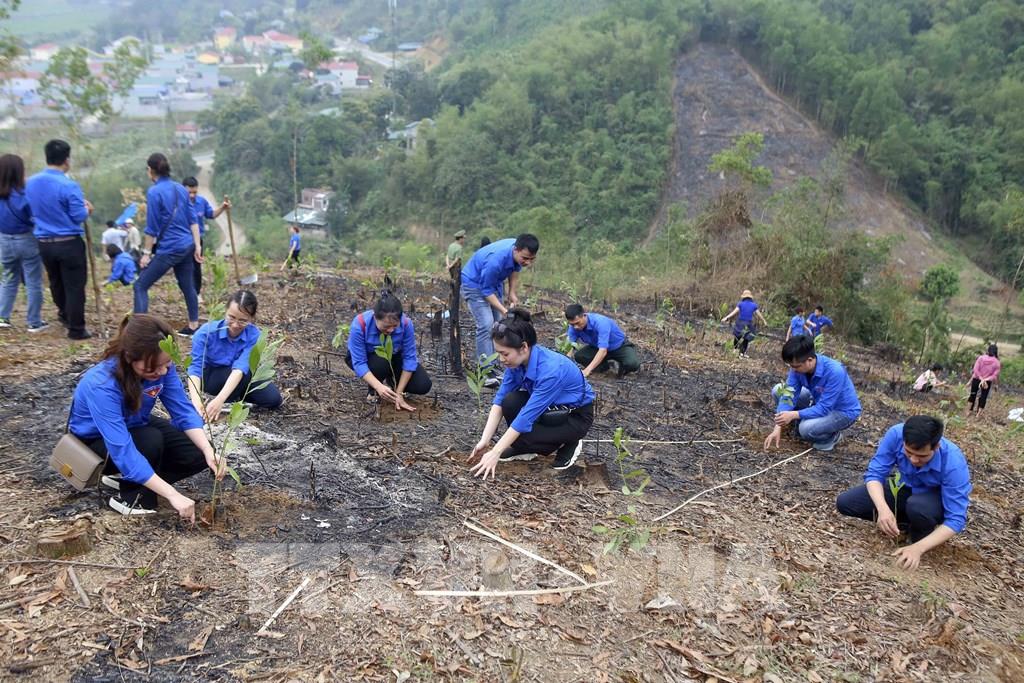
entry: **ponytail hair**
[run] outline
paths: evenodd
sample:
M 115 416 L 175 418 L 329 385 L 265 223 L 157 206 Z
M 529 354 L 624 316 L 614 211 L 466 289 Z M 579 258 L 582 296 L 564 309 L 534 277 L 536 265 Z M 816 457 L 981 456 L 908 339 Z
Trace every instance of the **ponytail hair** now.
M 140 375 L 136 374 L 132 366 L 133 362 L 143 360 L 149 366 L 154 366 L 162 351 L 159 345 L 166 337 L 174 333 L 170 325 L 163 319 L 151 314 L 126 314 L 120 325 L 117 335 L 110 341 L 103 354 L 103 359 L 116 358 L 114 375 L 122 391 L 126 407 L 133 413 L 138 411 L 141 406 L 142 387 Z
M 147 158 L 147 165 L 153 172 L 157 176 L 162 177 L 166 177 L 170 175 L 171 171 L 170 163 L 165 155 L 159 152 L 154 152 Z
M 400 322 L 403 312 L 403 307 L 401 301 L 388 289 L 382 289 L 378 300 L 373 309 L 374 317 L 380 320 L 386 320 L 391 319 Z
M 496 322 L 492 327 L 491 336 L 492 340 L 508 347 L 517 348 L 521 347 L 524 343 L 531 348 L 537 344 L 537 333 L 531 321 L 531 314 L 525 309 L 516 307 L 510 309 L 504 318 Z
M 228 307 L 233 302 L 243 311 L 252 318 L 256 317 L 258 302 L 254 293 L 248 290 L 238 290 L 228 299 Z

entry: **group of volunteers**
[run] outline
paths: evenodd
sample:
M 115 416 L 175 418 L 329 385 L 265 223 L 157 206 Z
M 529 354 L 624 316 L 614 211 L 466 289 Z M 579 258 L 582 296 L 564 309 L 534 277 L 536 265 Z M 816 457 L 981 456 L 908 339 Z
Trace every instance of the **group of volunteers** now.
M 67 430 L 107 460 L 102 484 L 114 490 L 109 506 L 125 515 L 151 514 L 162 496 L 184 517 L 194 521 L 194 502 L 175 488 L 177 482 L 208 468 L 220 479 L 226 470 L 203 431 L 235 400 L 272 410 L 283 404 L 282 394 L 272 382 L 253 387 L 249 356 L 258 339 L 256 295 L 244 289 L 231 295 L 223 318 L 200 325 L 198 299 L 203 258 L 203 222 L 230 207 L 226 199 L 216 210 L 198 194 L 195 179 L 175 183 L 167 157 L 155 152 L 146 161 L 150 180 L 143 243 L 133 247 L 128 226 L 104 241 L 112 260 L 112 278 L 134 288 L 134 313 L 126 317 L 98 364 L 85 372 L 74 391 Z M 619 379 L 641 370 L 640 354 L 616 320 L 572 302 L 563 312 L 570 349 L 564 354 L 540 344 L 530 313 L 519 304 L 520 273 L 537 259 L 541 243 L 532 233 L 485 243 L 461 266 L 465 232 L 460 230 L 446 255 L 445 266 L 459 278 L 460 292 L 475 323 L 474 355 L 485 386 L 496 390 L 483 430 L 470 456 L 474 476 L 494 478 L 499 464 L 550 455 L 556 471 L 574 467 L 595 419 L 593 374 L 614 371 Z M 89 338 L 84 315 L 86 257 L 82 225 L 93 209 L 69 176 L 71 147 L 56 139 L 45 145 L 47 168 L 26 181 L 23 160 L 11 154 L 0 157 L 0 223 L 5 274 L 0 314 L 5 327 L 21 275 L 27 285 L 29 332 L 43 329 L 40 261 L 46 270 L 59 318 L 73 339 Z M 882 532 L 893 537 L 908 529 L 911 544 L 896 551 L 903 566 L 916 567 L 922 555 L 964 529 L 971 485 L 966 461 L 960 449 L 943 437 L 943 422 L 921 414 L 889 429 L 864 475 L 864 484 L 840 495 L 836 504 L 841 514 L 875 520 Z M 784 427 L 819 451 L 832 451 L 863 412 L 856 389 L 843 363 L 816 351 L 814 339 L 833 325 L 820 306 L 806 320 L 797 308 L 780 353 L 789 370 L 786 380 L 770 390 L 776 407 L 773 428 L 764 441 L 765 450 L 779 446 Z M 405 396 L 428 394 L 433 382 L 418 358 L 414 325 L 397 296 L 384 289 L 373 307 L 351 319 L 345 362 L 367 386 L 367 400 L 387 402 L 397 410 L 415 411 Z M 176 333 L 193 338 L 185 384 L 160 342 L 175 332 L 163 319 L 147 313 L 150 287 L 172 269 L 186 305 L 188 324 Z M 735 318 L 734 347 L 744 356 L 765 317 L 747 289 L 723 323 Z M 974 363 L 970 402 L 982 410 L 1000 369 L 995 347 Z M 301 246 L 295 230 L 286 263 L 297 263 Z M 920 388 L 941 386 L 934 367 Z M 171 419 L 151 415 L 158 397 Z M 132 272 L 137 250 L 139 274 Z M 503 420 L 505 431 L 495 440 Z

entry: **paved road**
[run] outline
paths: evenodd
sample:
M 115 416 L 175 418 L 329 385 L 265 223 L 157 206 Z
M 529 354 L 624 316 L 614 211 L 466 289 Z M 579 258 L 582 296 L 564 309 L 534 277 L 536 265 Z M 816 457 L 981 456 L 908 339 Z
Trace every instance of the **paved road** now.
M 201 154 L 195 155 L 194 159 L 201 169 L 197 177 L 199 185 L 199 193 L 208 199 L 213 206 L 219 205 L 220 200 L 215 200 L 210 185 L 212 178 L 212 169 L 214 158 L 214 152 L 208 152 Z M 228 235 L 227 215 L 225 211 L 215 220 L 224 234 L 225 238 L 216 253 L 221 256 L 231 256 L 231 247 Z M 241 252 L 247 243 L 245 231 L 233 213 L 232 218 L 232 225 L 235 239 L 236 251 Z
M 340 47 L 334 50 L 335 55 L 340 55 L 349 52 L 355 51 L 360 53 L 368 60 L 388 68 L 392 67 L 392 58 L 391 54 L 378 52 L 374 51 L 360 42 L 349 39 L 340 41 Z M 401 65 L 402 59 L 400 54 L 397 62 Z

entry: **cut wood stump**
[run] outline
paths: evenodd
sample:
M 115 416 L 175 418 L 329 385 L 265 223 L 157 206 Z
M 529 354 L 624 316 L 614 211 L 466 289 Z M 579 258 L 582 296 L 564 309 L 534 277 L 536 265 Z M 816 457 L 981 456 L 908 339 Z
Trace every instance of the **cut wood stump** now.
M 65 557 L 72 557 L 86 553 L 92 549 L 92 525 L 90 520 L 82 518 L 70 524 L 44 530 L 36 540 L 36 550 L 39 555 L 54 559 Z
M 484 557 L 481 568 L 481 575 L 482 585 L 489 590 L 506 590 L 511 588 L 512 582 L 509 566 L 509 560 L 506 554 L 500 550 L 496 550 L 489 553 Z

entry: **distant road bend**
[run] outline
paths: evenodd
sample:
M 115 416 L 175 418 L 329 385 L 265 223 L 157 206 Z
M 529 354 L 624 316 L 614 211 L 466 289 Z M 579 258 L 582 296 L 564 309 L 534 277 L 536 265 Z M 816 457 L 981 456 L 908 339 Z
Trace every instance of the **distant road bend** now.
M 199 193 L 206 198 L 215 206 L 220 203 L 220 198 L 215 197 L 210 186 L 212 178 L 212 169 L 214 158 L 214 152 L 208 152 L 194 156 L 194 160 L 201 167 L 197 177 L 199 188 Z M 217 254 L 221 256 L 231 256 L 231 245 L 228 231 L 227 216 L 226 212 L 220 215 L 216 220 L 223 233 L 225 238 L 217 250 Z M 241 252 L 247 243 L 245 230 L 233 214 L 232 222 L 236 251 Z

